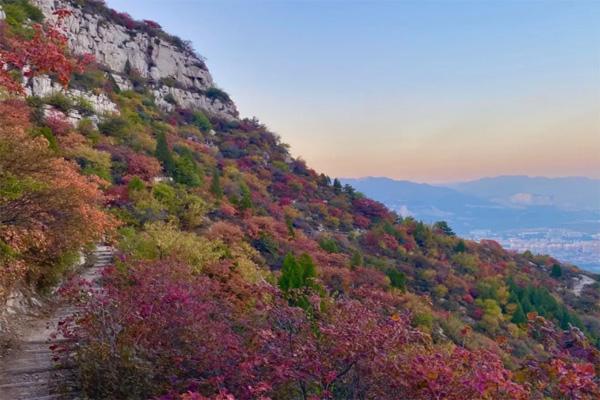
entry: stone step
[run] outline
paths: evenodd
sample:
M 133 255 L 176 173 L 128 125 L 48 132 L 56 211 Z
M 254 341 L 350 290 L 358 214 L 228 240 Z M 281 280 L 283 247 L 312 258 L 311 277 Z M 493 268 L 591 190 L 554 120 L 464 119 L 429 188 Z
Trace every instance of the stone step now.
M 47 366 L 33 366 L 18 368 L 12 368 L 5 371 L 5 374 L 14 376 L 17 375 L 29 375 L 51 373 L 55 373 L 64 370 L 73 369 L 73 367 L 61 367 L 59 368 L 53 365 Z
M 44 395 L 32 397 L 24 397 L 20 399 L 14 399 L 17 400 L 64 400 L 69 398 L 68 395 L 64 394 L 50 394 L 48 395 Z
M 54 360 L 54 353 L 49 349 L 53 345 L 71 344 L 72 340 L 59 336 L 51 339 L 50 334 L 55 332 L 62 321 L 77 316 L 83 309 L 73 306 L 64 306 L 58 308 L 53 315 L 45 318 L 41 317 L 35 321 L 34 329 L 24 338 L 18 347 L 13 350 L 4 358 L 0 362 L 0 400 L 72 400 L 82 397 L 76 390 L 76 383 L 73 365 L 62 365 Z M 100 245 L 94 253 L 94 266 L 84 271 L 81 277 L 91 282 L 90 295 L 96 295 L 103 292 L 100 279 L 105 268 L 114 263 L 113 247 Z
M 65 387 L 70 384 L 75 383 L 71 380 L 65 379 L 56 379 L 51 382 L 43 379 L 32 379 L 28 380 L 24 380 L 19 382 L 6 383 L 0 384 L 0 392 L 3 388 L 5 390 L 12 389 L 29 388 L 42 387 L 46 387 L 50 386 L 51 389 Z

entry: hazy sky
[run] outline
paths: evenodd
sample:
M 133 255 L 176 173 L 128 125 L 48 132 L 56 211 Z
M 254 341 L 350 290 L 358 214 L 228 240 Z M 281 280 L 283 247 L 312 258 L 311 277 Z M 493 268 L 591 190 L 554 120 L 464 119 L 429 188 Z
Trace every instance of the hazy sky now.
M 578 175 L 600 177 L 600 1 L 396 1 L 256 1 L 108 0 L 109 5 L 141 19 L 154 19 L 170 32 L 192 41 L 198 52 L 204 56 L 217 84 L 231 95 L 243 116 L 256 116 L 291 145 L 293 154 L 302 156 L 313 168 L 333 176 L 355 177 L 373 175 L 430 182 L 450 181 L 502 174 L 520 174 L 554 176 Z

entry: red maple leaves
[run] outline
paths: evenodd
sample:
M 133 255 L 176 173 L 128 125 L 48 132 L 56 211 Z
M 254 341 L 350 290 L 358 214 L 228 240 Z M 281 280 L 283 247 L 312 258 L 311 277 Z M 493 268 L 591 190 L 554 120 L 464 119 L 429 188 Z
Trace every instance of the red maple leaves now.
M 85 55 L 79 58 L 74 58 L 69 55 L 67 47 L 68 39 L 61 29 L 63 20 L 71 15 L 70 11 L 62 9 L 54 12 L 58 19 L 57 24 L 33 24 L 31 28 L 33 33 L 30 39 L 9 32 L 6 26 L 2 26 L 2 39 L 3 45 L 0 49 L 0 86 L 11 93 L 20 94 L 24 92 L 20 76 L 27 78 L 46 74 L 51 76 L 63 85 L 67 85 L 73 72 L 82 71 L 85 66 L 90 64 L 93 60 L 92 55 Z

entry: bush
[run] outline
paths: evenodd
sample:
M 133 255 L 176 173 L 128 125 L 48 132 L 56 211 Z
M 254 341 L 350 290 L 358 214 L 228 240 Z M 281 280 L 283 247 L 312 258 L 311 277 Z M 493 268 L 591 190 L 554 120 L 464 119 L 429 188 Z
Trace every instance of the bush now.
M 58 151 L 58 143 L 52 131 L 49 127 L 42 127 L 35 129 L 33 132 L 33 136 L 42 136 L 48 140 L 49 148 L 53 150 L 54 151 Z
M 101 70 L 97 69 L 90 69 L 80 73 L 75 73 L 72 78 L 70 82 L 70 86 L 74 88 L 87 91 L 91 91 L 93 89 L 100 88 L 104 87 L 108 80 L 106 76 L 106 73 Z
M 334 238 L 328 237 L 324 237 L 319 240 L 319 246 L 324 250 L 329 253 L 337 253 L 340 251 L 337 243 Z
M 185 155 L 179 157 L 175 162 L 175 168 L 173 172 L 173 177 L 176 182 L 190 187 L 196 187 L 200 186 L 203 182 L 202 176 L 200 174 L 197 166 L 195 162 L 188 154 L 183 154 Z
M 31 30 L 26 26 L 26 22 L 30 20 L 37 23 L 41 23 L 44 19 L 44 16 L 40 9 L 36 7 L 26 0 L 2 0 L 0 3 L 5 14 L 5 20 L 13 32 L 23 36 L 28 36 L 31 34 Z
M 386 274 L 390 280 L 391 286 L 400 290 L 405 291 L 406 289 L 406 275 L 402 272 L 395 269 L 387 269 Z
M 204 113 L 203 113 L 199 111 L 193 113 L 193 118 L 192 123 L 201 130 L 201 131 L 206 133 L 212 129 L 212 125 L 209 120 Z
M 83 97 L 78 97 L 75 101 L 74 107 L 78 112 L 84 116 L 90 116 L 94 114 L 95 113 L 95 109 L 90 101 Z
M 129 125 L 128 121 L 122 117 L 118 116 L 112 116 L 107 118 L 98 125 L 99 131 L 104 134 L 109 136 L 122 137 L 126 136 Z
M 177 103 L 177 102 L 174 96 L 170 93 L 168 93 L 164 98 L 164 100 L 168 103 L 172 105 L 176 105 Z
M 55 93 L 45 97 L 44 102 L 49 105 L 53 106 L 65 113 L 68 113 L 74 106 L 73 100 L 64 94 L 60 92 Z
M 224 103 L 232 102 L 228 94 L 222 90 L 216 87 L 212 87 L 208 89 L 207 89 L 205 93 L 206 97 L 213 100 L 218 100 Z

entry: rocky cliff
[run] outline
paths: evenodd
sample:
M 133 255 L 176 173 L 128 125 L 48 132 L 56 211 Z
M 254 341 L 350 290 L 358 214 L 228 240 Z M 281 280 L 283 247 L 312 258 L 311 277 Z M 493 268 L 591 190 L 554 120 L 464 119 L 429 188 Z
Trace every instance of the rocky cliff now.
M 65 31 L 69 38 L 69 45 L 74 54 L 93 54 L 97 62 L 107 68 L 121 89 L 127 89 L 133 86 L 130 76 L 133 72 L 144 80 L 152 92 L 159 106 L 166 109 L 177 107 L 203 110 L 211 114 L 227 119 L 236 119 L 238 115 L 235 104 L 225 96 L 214 96 L 215 90 L 213 79 L 202 59 L 186 46 L 176 43 L 158 35 L 154 35 L 137 27 L 126 26 L 111 16 L 110 10 L 96 2 L 68 0 L 32 0 L 50 21 L 56 18 L 52 13 L 58 9 L 68 9 L 73 14 L 64 21 Z M 38 92 L 33 88 L 33 94 L 44 95 L 52 88 L 48 85 L 38 85 Z

